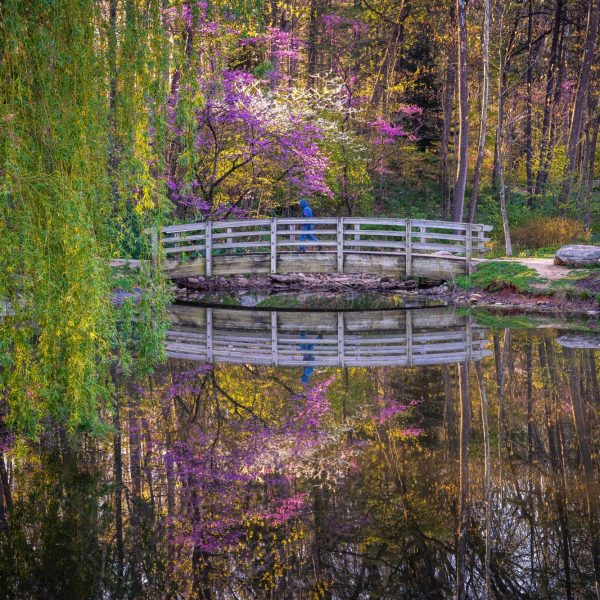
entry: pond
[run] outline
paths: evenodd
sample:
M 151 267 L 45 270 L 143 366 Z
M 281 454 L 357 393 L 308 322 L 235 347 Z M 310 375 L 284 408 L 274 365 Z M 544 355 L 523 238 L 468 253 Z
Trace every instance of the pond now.
M 598 463 L 600 394 L 598 338 L 552 327 L 525 327 L 521 321 L 439 307 L 404 310 L 335 312 L 265 311 L 175 305 L 166 338 L 168 361 L 143 385 L 115 373 L 116 410 L 108 419 L 113 428 L 105 437 L 87 438 L 76 445 L 60 434 L 46 434 L 34 443 L 12 438 L 2 441 L 4 497 L 0 506 L 0 598 L 273 598 L 277 599 L 452 598 L 456 593 L 465 598 L 597 598 L 600 570 Z

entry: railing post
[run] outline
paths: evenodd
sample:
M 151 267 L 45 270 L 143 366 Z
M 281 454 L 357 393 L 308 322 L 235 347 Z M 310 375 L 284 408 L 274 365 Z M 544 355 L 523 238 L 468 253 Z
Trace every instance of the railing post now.
M 360 225 L 359 223 L 355 223 L 354 226 L 354 241 L 360 241 Z
M 412 228 L 410 219 L 406 219 L 405 224 L 405 257 L 406 261 L 405 272 L 406 277 L 410 277 L 412 274 Z
M 465 239 L 465 246 L 466 244 L 465 252 L 465 271 L 466 275 L 471 275 L 472 244 L 472 224 L 466 224 Z
M 469 363 L 472 359 L 472 337 L 471 322 L 471 318 L 470 314 L 467 314 L 465 324 L 465 332 L 466 354 L 466 358 Z
M 337 273 L 343 273 L 344 269 L 344 221 L 343 217 L 339 217 L 337 223 Z
M 406 352 L 407 366 L 411 367 L 413 362 L 413 351 L 412 347 L 413 343 L 412 328 L 412 310 L 409 309 L 405 311 L 406 319 Z
M 213 321 L 212 308 L 206 308 L 206 352 L 207 362 L 212 364 L 213 358 Z
M 271 311 L 271 345 L 272 361 L 274 366 L 278 366 L 278 332 L 277 330 L 278 326 L 277 319 L 277 315 L 276 311 Z
M 275 274 L 277 271 L 277 219 L 272 217 L 270 225 L 270 270 L 271 274 Z
M 205 244 L 205 276 L 208 277 L 212 276 L 212 221 L 206 221 Z
M 345 367 L 345 347 L 344 324 L 344 312 L 338 312 L 337 315 L 338 346 L 338 367 Z
M 228 237 L 227 239 L 227 243 L 230 244 L 234 243 L 233 242 L 233 238 L 232 237 Z M 227 229 L 227 234 L 231 234 L 232 233 L 232 229 L 233 228 L 229 227 Z
M 479 225 L 477 250 L 478 258 L 484 258 L 485 254 L 485 233 L 483 225 Z

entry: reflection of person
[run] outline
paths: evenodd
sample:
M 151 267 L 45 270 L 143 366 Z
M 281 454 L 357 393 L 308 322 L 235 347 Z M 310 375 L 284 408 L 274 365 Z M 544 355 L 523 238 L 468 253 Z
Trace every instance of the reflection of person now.
M 313 354 L 310 353 L 310 351 L 314 350 L 314 343 L 300 343 L 300 350 L 303 351 L 303 360 L 309 362 L 313 362 L 315 358 Z M 300 379 L 303 385 L 307 384 L 314 370 L 314 366 L 307 366 L 303 368 L 303 373 Z M 300 335 L 302 339 L 306 339 L 306 334 L 302 331 Z
M 314 216 L 313 212 L 307 200 L 303 198 L 299 202 L 302 212 L 302 218 L 313 218 Z M 307 240 L 314 241 L 318 241 L 315 235 L 311 233 L 304 233 L 299 236 L 301 241 Z M 305 223 L 300 227 L 304 231 L 310 231 L 314 230 L 314 223 Z M 300 252 L 306 252 L 305 246 L 300 246 Z

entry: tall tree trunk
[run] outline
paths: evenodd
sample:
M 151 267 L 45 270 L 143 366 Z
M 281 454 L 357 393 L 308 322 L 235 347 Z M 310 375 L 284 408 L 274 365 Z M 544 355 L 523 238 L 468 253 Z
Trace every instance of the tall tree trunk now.
M 480 176 L 484 158 L 486 138 L 489 91 L 489 47 L 490 25 L 490 0 L 484 0 L 483 46 L 483 64 L 482 85 L 483 89 L 478 148 L 471 196 L 469 208 L 469 223 L 474 222 L 479 192 L 480 180 Z
M 528 43 L 527 68 L 526 75 L 526 85 L 527 89 L 526 94 L 525 133 L 525 152 L 526 168 L 527 190 L 527 202 L 530 207 L 533 206 L 533 178 L 532 161 L 533 157 L 532 142 L 532 90 L 533 68 L 533 44 L 532 40 L 533 28 L 533 1 L 529 0 L 528 7 L 528 31 L 527 35 Z
M 485 555 L 484 562 L 486 598 L 491 598 L 490 579 L 491 537 L 491 451 L 488 410 L 488 400 L 480 361 L 475 364 L 481 399 L 482 430 L 484 445 L 484 497 L 486 526 L 485 533 Z
M 561 202 L 567 201 L 570 197 L 580 141 L 582 124 L 585 107 L 589 91 L 590 75 L 597 43 L 598 32 L 600 21 L 600 0 L 589 0 L 587 28 L 582 60 L 572 114 L 567 147 L 567 164 L 560 198 Z
M 534 499 L 536 490 L 534 488 L 534 467 L 533 463 L 534 447 L 534 417 L 533 410 L 534 406 L 533 397 L 533 350 L 531 340 L 529 336 L 525 347 L 526 355 L 526 374 L 527 378 L 526 383 L 527 411 L 527 453 L 528 475 L 528 488 L 527 492 L 528 502 L 528 512 L 527 516 L 530 524 L 529 530 L 529 558 L 530 576 L 533 581 L 534 575 L 535 545 L 535 516 Z
M 458 73 L 459 115 L 458 161 L 453 198 L 453 220 L 459 222 L 463 220 L 466 185 L 468 166 L 469 120 L 468 78 L 467 47 L 466 0 L 457 0 L 456 4 L 457 18 Z
M 0 530 L 8 528 L 8 517 L 7 513 L 13 508 L 13 502 L 8 473 L 6 467 L 3 451 L 0 448 Z M 0 421 L 0 427 L 2 424 Z
M 142 566 L 141 545 L 141 510 L 142 506 L 141 489 L 141 442 L 140 421 L 138 411 L 139 405 L 135 390 L 129 389 L 128 419 L 129 451 L 129 460 L 131 484 L 130 488 L 131 494 L 131 514 L 130 518 L 132 551 L 131 556 L 131 575 L 133 587 L 136 593 L 140 594 L 142 589 L 142 575 L 141 570 Z
M 397 20 L 392 22 L 392 27 L 390 33 L 385 37 L 389 40 L 387 44 L 377 72 L 370 100 L 370 104 L 380 110 L 382 114 L 386 116 L 389 103 L 389 85 L 391 77 L 396 65 L 404 34 L 404 23 L 409 13 L 406 0 L 402 0 L 399 4 L 398 16 Z
M 443 199 L 443 219 L 449 219 L 451 214 L 453 189 L 450 165 L 450 145 L 453 110 L 453 101 L 456 83 L 456 52 L 454 40 L 454 35 L 451 35 L 447 51 L 447 61 L 442 102 L 443 119 L 440 150 L 441 174 L 441 179 Z M 452 3 L 450 18 L 450 26 L 452 31 L 454 31 L 456 18 L 454 6 Z
M 3 483 L 0 479 L 0 535 L 8 527 L 7 523 L 7 519 L 5 502 L 5 498 L 3 486 Z M 0 460 L 3 461 L 2 453 L 0 451 Z
M 117 84 L 117 0 L 109 0 L 109 17 L 107 57 L 109 76 L 108 138 L 108 167 L 112 196 L 112 200 L 115 207 L 118 205 L 120 196 L 119 192 L 117 171 L 119 166 L 119 154 L 117 146 L 117 116 L 116 112 Z
M 596 151 L 600 126 L 600 113 L 595 120 L 592 135 L 590 147 L 587 177 L 587 182 L 585 192 L 584 212 L 585 216 L 584 218 L 586 227 L 591 228 L 592 222 L 592 207 L 591 200 L 594 183 L 595 161 Z
M 115 485 L 114 491 L 115 499 L 115 531 L 117 581 L 114 598 L 122 598 L 123 586 L 124 552 L 123 537 L 123 504 L 122 500 L 123 494 L 122 448 L 122 438 L 120 416 L 120 400 L 117 395 L 113 417 L 114 440 L 113 438 L 113 469 Z
M 507 72 L 506 63 L 503 63 L 502 54 L 502 50 L 500 50 L 500 61 L 501 67 L 499 75 L 498 92 L 498 118 L 496 140 L 496 157 L 498 190 L 501 216 L 505 242 L 506 256 L 512 256 L 512 245 L 511 241 L 507 205 L 504 166 L 503 133 Z
M 544 193 L 549 163 L 549 131 L 554 114 L 555 102 L 557 98 L 557 83 L 560 59 L 562 55 L 562 37 L 561 33 L 563 25 L 564 0 L 557 0 L 554 14 L 552 39 L 546 79 L 546 88 L 540 142 L 538 162 L 538 169 L 535 182 L 534 193 L 539 196 Z
M 454 409 L 452 386 L 450 369 L 448 365 L 442 365 L 442 375 L 444 395 L 444 409 L 446 425 L 446 437 L 450 459 L 456 459 L 458 455 L 458 439 L 456 421 L 456 417 Z
M 592 98 L 590 109 L 590 118 L 586 127 L 585 136 L 586 141 L 583 154 L 581 177 L 579 186 L 577 208 L 579 214 L 584 213 L 584 221 L 587 227 L 591 227 L 591 197 L 593 186 L 594 177 L 595 155 L 597 144 L 599 125 L 600 127 L 600 114 L 597 112 L 599 95 Z
M 307 87 L 312 89 L 314 81 L 314 76 L 317 72 L 318 47 L 317 49 L 320 13 L 320 7 L 319 0 L 310 0 L 309 28 L 308 37 L 308 57 L 307 74 L 308 76 Z
M 292 23 L 291 19 L 288 19 L 287 10 L 285 7 L 280 8 L 279 2 L 272 2 L 272 26 L 284 32 L 290 32 L 292 27 Z M 280 73 L 284 68 L 275 44 L 274 43 L 271 47 L 270 59 L 272 66 L 271 87 L 274 88 L 281 77 Z
M 544 380 L 547 392 L 545 409 L 546 415 L 549 453 L 553 472 L 555 479 L 554 493 L 556 502 L 558 534 L 564 569 L 566 599 L 572 600 L 571 565 L 570 542 L 569 523 L 567 505 L 567 488 L 565 478 L 563 458 L 563 448 L 560 429 L 560 422 L 557 417 L 559 388 L 558 382 L 559 370 L 551 340 L 546 337 L 544 344 L 540 344 L 540 361 L 544 375 Z
M 455 596 L 456 600 L 462 600 L 467 598 L 466 581 L 466 558 L 468 515 L 469 468 L 468 451 L 471 429 L 471 413 L 469 391 L 469 367 L 467 362 L 459 364 L 460 415 L 460 441 L 459 474 L 458 521 L 456 548 L 456 589 Z
M 581 394 L 581 381 L 579 373 L 578 352 L 565 347 L 565 356 L 568 362 L 570 389 L 571 387 L 571 404 L 572 414 L 580 450 L 581 462 L 583 464 L 588 515 L 588 521 L 591 544 L 591 552 L 595 583 L 596 597 L 600 600 L 600 539 L 598 533 L 599 491 L 595 479 L 595 471 L 592 458 L 592 451 L 589 432 Z

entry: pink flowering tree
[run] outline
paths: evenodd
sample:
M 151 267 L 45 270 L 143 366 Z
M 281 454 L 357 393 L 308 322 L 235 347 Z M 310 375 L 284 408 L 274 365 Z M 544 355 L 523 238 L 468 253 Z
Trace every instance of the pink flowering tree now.
M 296 195 L 332 195 L 324 177 L 329 162 L 320 145 L 324 137 L 322 129 L 310 119 L 311 114 L 285 102 L 283 98 L 265 89 L 262 82 L 246 71 L 222 71 L 218 81 L 210 78 L 202 84 L 203 104 L 194 110 L 193 139 L 192 152 L 182 154 L 167 180 L 171 199 L 184 213 L 199 212 L 210 215 L 240 214 L 261 202 L 269 204 L 287 192 Z M 174 138 L 183 137 L 186 132 L 179 126 L 176 102 L 172 98 L 171 131 Z
M 277 409 L 270 400 L 262 408 L 254 407 L 231 390 L 211 366 L 203 365 L 192 371 L 176 374 L 172 382 L 148 405 L 158 407 L 157 422 L 163 422 L 165 414 L 179 413 L 177 429 L 164 438 L 173 442 L 155 450 L 163 464 L 157 463 L 154 468 L 172 473 L 176 481 L 177 510 L 168 518 L 167 533 L 174 551 L 183 556 L 191 556 L 191 561 L 177 561 L 181 581 L 194 579 L 194 585 L 202 585 L 201 579 L 218 581 L 221 576 L 227 579 L 232 564 L 229 557 L 235 556 L 236 569 L 256 578 L 261 586 L 269 587 L 275 584 L 271 573 L 284 571 L 287 558 L 283 554 L 287 544 L 298 539 L 305 526 L 303 520 L 311 505 L 311 490 L 314 485 L 333 485 L 351 469 L 357 449 L 347 445 L 343 430 L 335 422 L 327 395 L 334 378 L 325 379 L 287 400 Z
M 390 160 L 398 152 L 398 144 L 404 141 L 415 142 L 419 140 L 418 131 L 420 127 L 423 109 L 415 105 L 399 104 L 393 114 L 393 119 L 387 120 L 379 116 L 369 123 L 371 131 L 371 140 L 373 147 L 373 153 L 370 163 L 370 170 L 380 175 L 385 175 L 392 172 L 388 167 Z

